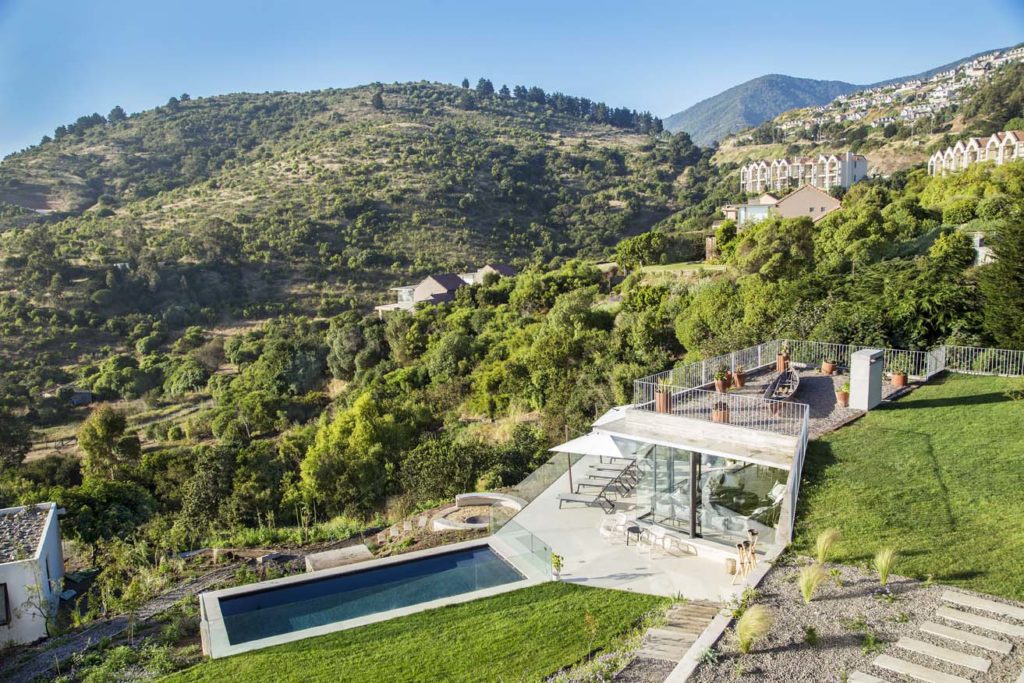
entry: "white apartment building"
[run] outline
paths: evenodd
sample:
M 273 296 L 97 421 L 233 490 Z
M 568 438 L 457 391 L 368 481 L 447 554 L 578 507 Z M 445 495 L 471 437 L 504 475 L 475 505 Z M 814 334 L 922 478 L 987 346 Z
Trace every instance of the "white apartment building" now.
M 948 173 L 960 171 L 975 163 L 990 161 L 998 165 L 1011 161 L 1024 158 L 1024 131 L 1017 130 L 997 132 L 988 138 L 971 138 L 960 141 L 944 150 L 938 150 L 929 158 L 928 171 L 930 175 L 944 175 Z
M 47 620 L 57 612 L 64 574 L 64 566 L 56 506 L 51 502 L 30 506 L 0 509 L 0 645 L 8 643 L 29 643 L 47 637 Z
M 866 157 L 848 151 L 841 155 L 820 155 L 816 157 L 803 157 L 753 161 L 740 168 L 740 182 L 742 190 L 749 193 L 760 193 L 768 191 L 779 191 L 807 184 L 826 191 L 836 186 L 847 187 L 867 177 L 868 171 L 868 163 Z

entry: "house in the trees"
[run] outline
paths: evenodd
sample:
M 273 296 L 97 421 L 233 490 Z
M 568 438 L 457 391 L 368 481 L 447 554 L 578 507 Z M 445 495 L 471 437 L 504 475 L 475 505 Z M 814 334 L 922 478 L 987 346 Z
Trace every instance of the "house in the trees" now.
M 419 284 L 392 288 L 396 295 L 396 301 L 392 303 L 376 306 L 375 310 L 381 315 L 394 310 L 410 310 L 418 304 L 425 303 L 430 304 L 447 302 L 453 300 L 458 289 L 466 285 L 481 284 L 490 273 L 500 277 L 508 277 L 515 274 L 515 270 L 510 266 L 500 263 L 489 263 L 473 272 L 457 274 L 453 273 L 444 273 L 427 276 Z
M 839 186 L 847 188 L 868 176 L 868 162 L 865 156 L 848 151 L 841 155 L 828 155 L 822 154 L 817 157 L 802 157 L 752 161 L 740 168 L 740 182 L 742 191 L 750 193 L 758 193 L 770 191 L 780 192 L 807 184 L 826 190 Z
M 56 505 L 50 502 L 37 505 L 0 509 L 0 643 L 29 643 L 48 636 L 47 621 L 55 615 L 59 604 L 64 574 L 64 565 Z

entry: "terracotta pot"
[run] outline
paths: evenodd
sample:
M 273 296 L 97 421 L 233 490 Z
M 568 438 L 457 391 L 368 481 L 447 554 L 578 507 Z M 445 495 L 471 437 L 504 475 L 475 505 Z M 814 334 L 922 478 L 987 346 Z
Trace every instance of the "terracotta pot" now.
M 721 423 L 729 423 L 729 414 L 728 405 L 724 403 L 717 403 L 712 410 L 712 422 Z
M 826 361 L 822 363 L 821 370 L 822 374 L 827 375 L 831 375 L 835 373 L 836 367 L 835 363 L 830 361 Z
M 742 372 L 738 372 L 733 375 L 733 385 L 737 388 L 743 388 L 745 384 L 745 377 Z
M 895 388 L 904 388 L 907 384 L 907 374 L 903 372 L 897 372 L 892 374 L 891 379 L 891 385 Z
M 714 382 L 716 391 L 719 393 L 726 393 L 729 387 L 728 379 L 716 379 Z
M 666 391 L 655 391 L 655 404 L 656 412 L 661 413 L 669 413 L 670 409 L 671 397 L 670 392 Z
M 849 407 L 849 392 L 839 391 L 835 392 L 837 402 L 840 407 Z
M 789 354 L 780 353 L 777 355 L 776 372 L 783 372 L 787 369 L 789 362 L 790 358 Z

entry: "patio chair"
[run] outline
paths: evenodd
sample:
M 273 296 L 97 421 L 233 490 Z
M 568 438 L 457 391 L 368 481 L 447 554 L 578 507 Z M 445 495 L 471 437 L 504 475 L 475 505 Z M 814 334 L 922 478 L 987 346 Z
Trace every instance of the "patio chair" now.
M 693 554 L 690 546 L 681 539 L 659 526 L 653 526 L 649 531 L 652 537 L 651 541 L 652 545 L 652 549 L 656 548 L 668 554 L 677 556 Z
M 617 512 L 603 519 L 599 527 L 599 533 L 607 540 L 617 541 L 622 539 L 625 527 L 631 522 L 630 517 L 625 513 L 621 512 Z
M 557 494 L 560 510 L 564 502 L 580 503 L 591 507 L 596 506 L 600 507 L 608 514 L 614 512 L 615 508 L 614 502 L 609 499 L 605 493 L 602 491 L 596 494 L 564 493 Z

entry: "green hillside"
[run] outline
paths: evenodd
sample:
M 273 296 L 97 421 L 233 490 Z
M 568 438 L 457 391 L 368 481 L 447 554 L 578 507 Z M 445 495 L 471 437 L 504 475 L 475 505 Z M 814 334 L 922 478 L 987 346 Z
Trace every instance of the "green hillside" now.
M 858 86 L 840 81 L 828 81 L 800 78 L 776 74 L 770 74 L 746 82 L 728 89 L 669 117 L 665 121 L 665 129 L 672 131 L 686 131 L 697 144 L 708 145 L 733 133 L 762 123 L 786 111 L 796 108 L 825 104 L 837 96 L 856 90 Z

